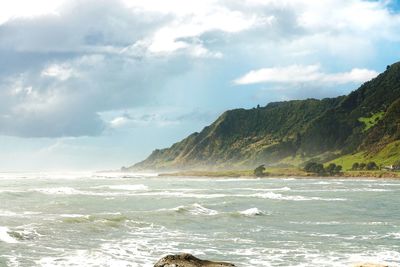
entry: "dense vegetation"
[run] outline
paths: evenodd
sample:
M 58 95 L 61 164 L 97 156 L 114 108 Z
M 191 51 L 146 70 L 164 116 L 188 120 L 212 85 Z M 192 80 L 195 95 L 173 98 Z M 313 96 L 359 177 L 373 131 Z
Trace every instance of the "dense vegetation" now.
M 367 162 L 374 161 L 378 164 L 392 164 L 400 158 L 400 62 L 389 67 L 386 71 L 348 95 L 335 98 L 328 98 L 320 100 L 310 99 L 270 103 L 264 107 L 259 107 L 247 110 L 241 109 L 226 111 L 213 123 L 205 128 L 199 133 L 195 133 L 166 149 L 156 150 L 145 160 L 136 164 L 128 169 L 191 169 L 209 167 L 224 168 L 228 169 L 249 167 L 254 168 L 260 164 L 280 166 L 303 166 L 307 162 L 315 162 L 340 165 L 345 169 L 351 169 L 354 162 Z
M 255 168 L 253 172 L 254 176 L 259 177 L 264 177 L 270 175 L 266 172 L 265 171 L 266 169 L 264 164 L 261 165 L 256 168 Z
M 304 171 L 317 174 L 322 176 L 327 175 L 331 175 L 331 176 L 339 174 L 342 172 L 342 167 L 341 165 L 337 165 L 333 163 L 331 163 L 325 167 L 324 166 L 323 164 L 314 162 L 309 162 L 305 165 L 304 170 Z

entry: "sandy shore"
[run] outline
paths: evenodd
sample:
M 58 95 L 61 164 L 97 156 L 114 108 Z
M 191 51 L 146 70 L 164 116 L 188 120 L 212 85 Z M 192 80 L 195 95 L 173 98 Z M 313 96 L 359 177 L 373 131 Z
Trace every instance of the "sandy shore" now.
M 342 178 L 361 179 L 400 179 L 400 172 L 378 171 L 345 171 L 336 176 L 321 176 L 317 174 L 312 173 L 308 173 L 300 169 L 288 168 L 275 168 L 266 170 L 267 175 L 261 178 L 273 178 L 288 177 L 308 179 L 320 178 L 327 179 L 338 179 Z M 223 171 L 213 170 L 210 171 L 206 170 L 189 170 L 187 171 L 165 172 L 160 173 L 158 176 L 190 177 L 216 177 L 221 178 L 225 177 L 232 178 L 260 178 L 253 175 L 253 170 L 221 170 Z

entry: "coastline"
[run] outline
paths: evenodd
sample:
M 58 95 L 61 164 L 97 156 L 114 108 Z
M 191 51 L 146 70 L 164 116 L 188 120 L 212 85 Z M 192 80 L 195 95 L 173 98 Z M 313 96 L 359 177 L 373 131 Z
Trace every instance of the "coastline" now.
M 169 176 L 170 177 L 196 177 L 237 178 L 247 179 L 264 178 L 286 178 L 311 179 L 317 178 L 324 179 L 338 179 L 342 178 L 344 179 L 348 178 L 355 179 L 400 179 L 400 172 L 380 171 L 344 171 L 338 175 L 332 176 L 323 176 L 316 174 L 312 173 L 308 173 L 303 170 L 294 168 L 275 168 L 271 169 L 267 169 L 267 175 L 260 177 L 258 177 L 253 174 L 253 170 L 210 170 L 212 171 L 204 170 L 193 170 L 169 172 L 162 172 L 157 175 L 163 177 Z

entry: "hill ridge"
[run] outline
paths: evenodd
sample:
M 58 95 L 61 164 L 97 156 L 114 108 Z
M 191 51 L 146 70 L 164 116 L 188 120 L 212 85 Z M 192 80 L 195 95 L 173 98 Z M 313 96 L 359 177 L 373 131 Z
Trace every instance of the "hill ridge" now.
M 357 89 L 346 95 L 332 98 L 296 100 L 269 103 L 265 106 L 249 109 L 238 108 L 223 112 L 213 123 L 192 134 L 168 148 L 154 150 L 148 158 L 128 168 L 130 170 L 163 170 L 217 168 L 236 168 L 253 167 L 259 164 L 276 165 L 300 165 L 310 160 L 325 162 L 352 153 L 365 152 L 367 156 L 379 153 L 387 145 L 400 139 L 400 116 L 395 116 L 400 114 L 400 62 L 393 64 L 375 78 L 363 84 Z

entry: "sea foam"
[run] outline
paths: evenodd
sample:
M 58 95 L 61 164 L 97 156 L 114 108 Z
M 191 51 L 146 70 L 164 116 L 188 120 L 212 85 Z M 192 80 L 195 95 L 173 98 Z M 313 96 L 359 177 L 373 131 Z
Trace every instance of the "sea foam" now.
M 1 226 L 0 227 L 0 241 L 7 243 L 17 243 L 19 242 L 8 233 L 10 232 L 9 228 Z

